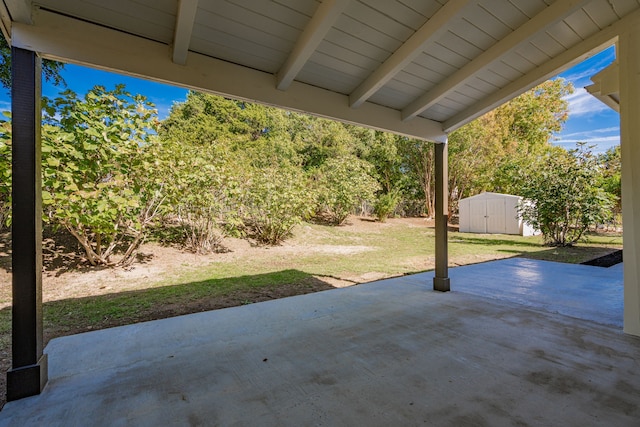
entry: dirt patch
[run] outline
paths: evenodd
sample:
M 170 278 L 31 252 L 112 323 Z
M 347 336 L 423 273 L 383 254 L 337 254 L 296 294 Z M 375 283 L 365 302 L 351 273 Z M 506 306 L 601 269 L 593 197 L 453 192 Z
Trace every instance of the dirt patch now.
M 421 229 L 434 227 L 433 221 L 425 218 L 392 218 L 384 223 L 375 222 L 370 218 L 352 217 L 343 225 L 337 228 L 303 225 L 296 229 L 295 237 L 278 246 L 266 247 L 244 239 L 226 238 L 222 242 L 226 252 L 202 255 L 186 252 L 177 247 L 150 242 L 144 244 L 135 263 L 129 269 L 88 267 L 74 238 L 61 232 L 46 238 L 43 249 L 43 303 L 53 303 L 74 299 L 109 298 L 128 293 L 142 292 L 146 289 L 162 286 L 162 282 L 212 266 L 225 268 L 225 264 L 242 263 L 266 263 L 276 271 L 294 268 L 291 260 L 300 255 L 345 256 L 363 254 L 379 249 L 366 236 L 394 233 L 402 227 Z M 125 319 L 107 316 L 94 322 L 68 324 L 63 328 L 52 323 L 45 326 L 45 343 L 51 338 L 126 324 L 253 303 L 347 286 L 386 278 L 392 275 L 381 271 L 382 267 L 373 267 L 367 272 L 344 271 L 335 275 L 306 274 L 290 283 L 232 291 L 220 296 L 208 296 L 182 300 L 137 310 Z M 11 302 L 11 267 L 10 234 L 0 232 L 0 309 L 7 315 Z M 6 372 L 10 367 L 11 349 L 9 332 L 0 335 L 0 409 L 4 403 Z M 394 264 L 401 267 L 397 271 L 423 271 L 434 267 L 434 254 L 417 256 L 409 253 Z M 475 263 L 515 255 L 507 250 L 502 254 L 487 254 L 479 251 L 451 258 L 451 266 Z M 336 238 L 336 230 L 340 230 L 340 236 Z

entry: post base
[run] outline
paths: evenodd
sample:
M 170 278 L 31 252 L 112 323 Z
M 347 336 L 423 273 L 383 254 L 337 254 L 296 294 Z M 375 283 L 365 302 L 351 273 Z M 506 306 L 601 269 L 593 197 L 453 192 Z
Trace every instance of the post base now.
M 25 366 L 9 370 L 7 373 L 7 401 L 12 401 L 40 394 L 48 380 L 48 359 L 47 354 L 43 354 L 37 364 Z
M 444 278 L 434 277 L 433 282 L 433 289 L 436 291 L 446 292 L 450 291 L 450 278 Z

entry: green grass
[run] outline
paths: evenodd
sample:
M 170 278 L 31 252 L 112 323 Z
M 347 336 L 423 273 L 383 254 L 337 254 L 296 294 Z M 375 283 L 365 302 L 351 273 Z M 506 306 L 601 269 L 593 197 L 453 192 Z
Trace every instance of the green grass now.
M 216 263 L 195 269 L 185 268 L 181 273 L 162 282 L 159 286 L 169 286 L 179 283 L 188 283 L 220 279 L 218 286 L 228 282 L 233 284 L 232 277 L 266 274 L 286 270 L 298 270 L 313 275 L 341 277 L 347 275 L 359 275 L 370 272 L 377 272 L 388 275 L 401 275 L 423 271 L 433 268 L 435 246 L 433 229 L 425 227 L 409 227 L 403 224 L 389 222 L 378 226 L 375 232 L 366 232 L 350 226 L 332 227 L 314 224 L 305 224 L 297 229 L 291 242 L 315 245 L 338 245 L 343 248 L 354 247 L 368 249 L 348 254 L 305 251 L 264 256 L 247 255 L 232 263 Z M 622 248 L 622 236 L 601 236 L 589 235 L 585 241 L 574 247 L 566 248 L 553 248 L 544 246 L 541 236 L 485 235 L 451 232 L 449 236 L 449 255 L 451 265 L 459 265 L 507 257 L 518 256 L 561 262 L 580 263 L 604 254 L 614 248 Z
M 226 261 L 218 260 L 204 266 L 176 265 L 172 272 L 156 282 L 143 284 L 144 288 L 81 298 L 70 298 L 44 303 L 45 339 L 73 333 L 237 305 L 331 288 L 325 281 L 328 276 L 342 278 L 356 277 L 371 272 L 389 276 L 413 273 L 433 268 L 434 256 L 434 230 L 425 226 L 417 226 L 391 220 L 386 223 L 363 227 L 352 226 L 332 227 L 314 224 L 303 224 L 294 231 L 294 237 L 286 244 L 294 248 L 258 248 L 233 257 Z M 500 235 L 479 235 L 453 232 L 449 234 L 449 253 L 451 266 L 516 256 L 563 262 L 580 263 L 622 247 L 622 238 L 618 235 L 588 235 L 583 243 L 571 248 L 552 248 L 544 246 L 540 236 L 527 237 Z M 0 369 L 7 369 L 9 361 L 11 308 L 0 309 L 0 352 L 3 357 Z
M 237 256 L 231 261 L 194 266 L 187 264 L 176 265 L 172 272 L 161 278 L 151 278 L 138 289 L 80 298 L 70 298 L 44 303 L 45 340 L 58 336 L 155 319 L 261 301 L 332 288 L 325 281 L 328 276 L 341 278 L 356 277 L 371 272 L 392 276 L 413 273 L 434 268 L 434 228 L 415 226 L 391 220 L 384 224 L 373 224 L 366 228 L 354 226 L 331 227 L 314 224 L 304 224 L 298 227 L 288 245 L 294 245 L 288 251 L 266 248 L 259 248 Z M 622 237 L 618 235 L 588 235 L 583 243 L 571 248 L 552 248 L 544 246 L 540 236 L 527 237 L 500 235 L 482 235 L 449 232 L 449 251 L 450 265 L 458 265 L 516 256 L 563 262 L 580 263 L 622 247 Z M 11 345 L 11 308 L 0 309 L 0 370 L 9 369 Z
M 216 308 L 216 299 L 222 297 L 228 298 L 234 294 L 239 296 L 230 303 L 252 303 L 245 295 L 255 296 L 283 285 L 294 284 L 303 284 L 311 278 L 309 274 L 294 270 L 286 270 L 259 275 L 215 278 L 189 283 L 179 283 L 151 288 L 105 295 L 48 302 L 44 304 L 45 329 L 51 330 L 50 334 L 55 336 L 87 328 L 96 329 L 156 318 L 167 317 L 167 314 L 182 314 L 182 307 L 197 308 L 189 311 L 201 311 Z

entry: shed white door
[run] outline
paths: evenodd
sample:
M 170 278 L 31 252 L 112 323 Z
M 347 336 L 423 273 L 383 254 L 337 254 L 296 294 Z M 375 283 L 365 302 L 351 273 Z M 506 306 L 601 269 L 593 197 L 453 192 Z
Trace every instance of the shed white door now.
M 490 199 L 486 200 L 486 211 L 487 233 L 492 234 L 502 234 L 506 233 L 505 203 L 505 199 L 500 198 Z
M 470 232 L 475 233 L 487 233 L 486 208 L 486 200 L 470 200 L 469 209 L 470 216 L 469 221 L 469 226 Z
M 505 203 L 504 199 L 498 198 L 493 199 L 475 200 L 470 200 L 470 231 L 477 233 L 501 234 L 506 232 Z

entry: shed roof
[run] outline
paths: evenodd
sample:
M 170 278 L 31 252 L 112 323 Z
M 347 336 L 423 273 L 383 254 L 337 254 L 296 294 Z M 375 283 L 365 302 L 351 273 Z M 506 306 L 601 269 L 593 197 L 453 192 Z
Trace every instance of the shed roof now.
M 461 199 L 460 201 L 466 200 L 477 199 L 501 198 L 506 198 L 515 199 L 519 200 L 523 198 L 520 196 L 508 194 L 499 193 L 491 192 L 482 192 L 482 193 L 465 198 Z
M 182 86 L 292 109 L 433 141 L 444 141 L 447 133 L 615 42 L 620 31 L 640 22 L 639 0 L 333 0 L 133 0 L 1 0 L 2 30 L 14 45 L 39 52 L 43 57 L 86 65 Z

